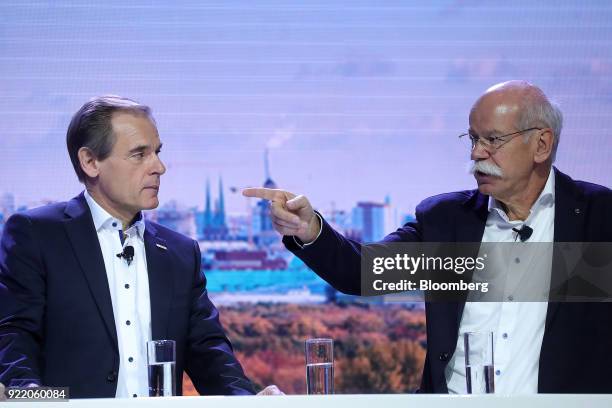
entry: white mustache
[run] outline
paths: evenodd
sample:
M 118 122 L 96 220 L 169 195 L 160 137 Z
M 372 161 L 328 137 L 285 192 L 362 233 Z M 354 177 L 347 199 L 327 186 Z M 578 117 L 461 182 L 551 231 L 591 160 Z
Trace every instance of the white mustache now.
M 503 172 L 501 168 L 496 165 L 489 162 L 481 161 L 472 161 L 469 168 L 469 174 L 473 174 L 476 172 L 480 172 L 484 174 L 493 176 L 498 177 L 503 177 Z

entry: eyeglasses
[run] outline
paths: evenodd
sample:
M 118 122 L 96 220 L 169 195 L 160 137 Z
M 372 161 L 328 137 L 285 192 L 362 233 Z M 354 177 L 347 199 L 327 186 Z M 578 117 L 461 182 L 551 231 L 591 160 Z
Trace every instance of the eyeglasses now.
M 536 127 L 531 128 L 525 129 L 515 132 L 503 135 L 497 136 L 480 136 L 469 133 L 465 133 L 458 136 L 461 140 L 469 140 L 471 144 L 471 150 L 475 149 L 479 142 L 488 153 L 493 153 L 496 151 L 515 137 L 522 133 L 534 130 L 542 130 L 542 128 Z

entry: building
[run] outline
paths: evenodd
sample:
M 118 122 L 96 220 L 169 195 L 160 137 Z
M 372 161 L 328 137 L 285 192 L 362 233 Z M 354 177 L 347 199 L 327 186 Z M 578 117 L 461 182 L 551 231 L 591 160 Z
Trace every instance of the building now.
M 220 240 L 226 240 L 230 239 L 228 225 L 227 227 L 226 218 L 224 196 L 222 179 L 220 177 L 219 182 L 219 195 L 214 204 L 214 211 L 211 203 L 212 199 L 210 189 L 210 185 L 208 179 L 206 185 L 206 190 L 205 207 L 201 219 L 199 227 L 201 227 L 199 237 L 203 240 L 213 241 Z
M 182 208 L 175 200 L 171 200 L 159 208 L 155 212 L 155 221 L 175 231 L 193 238 L 196 236 L 195 225 L 195 210 L 193 209 Z
M 353 210 L 352 219 L 353 217 L 353 227 L 356 229 L 361 231 L 362 242 L 367 243 L 377 241 L 383 238 L 385 234 L 384 229 L 385 224 L 384 219 L 385 205 L 380 203 L 368 202 L 358 202 L 356 207 Z

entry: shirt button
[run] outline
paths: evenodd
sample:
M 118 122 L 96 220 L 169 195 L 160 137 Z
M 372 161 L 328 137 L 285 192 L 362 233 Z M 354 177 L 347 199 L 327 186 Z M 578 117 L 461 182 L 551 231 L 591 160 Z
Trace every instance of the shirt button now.
M 127 289 L 131 288 L 130 287 L 130 285 L 129 284 L 125 284 L 124 288 L 125 287 Z
M 129 357 L 128 360 L 129 362 L 133 362 L 134 358 L 133 360 L 133 357 Z
M 111 372 L 110 372 L 106 379 L 107 379 L 108 382 L 112 382 L 116 381 L 117 377 L 117 372 L 113 371 Z
M 514 299 L 514 298 L 511 294 L 507 299 L 512 302 Z
M 505 339 L 509 338 L 508 337 L 508 334 L 507 333 L 503 333 L 502 337 Z
M 133 397 L 136 398 L 137 396 L 137 394 L 133 394 Z
M 117 227 L 117 223 L 115 222 L 113 222 L 112 225 L 113 227 Z
M 500 370 L 496 370 L 495 374 L 498 376 L 502 373 L 501 372 Z
M 126 322 L 126 326 L 127 324 L 128 326 L 131 324 L 130 320 L 127 320 Z
M 515 259 L 515 263 L 518 263 L 516 264 L 520 263 L 520 259 L 518 257 L 516 258 Z

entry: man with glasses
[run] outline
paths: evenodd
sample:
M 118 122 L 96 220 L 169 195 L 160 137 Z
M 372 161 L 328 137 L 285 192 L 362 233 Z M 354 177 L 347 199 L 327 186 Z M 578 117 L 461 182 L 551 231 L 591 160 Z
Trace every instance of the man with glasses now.
M 539 88 L 525 81 L 509 81 L 492 86 L 474 103 L 469 118 L 469 130 L 459 138 L 467 141 L 473 162 L 471 170 L 478 184 L 478 189 L 444 194 L 426 199 L 416 207 L 416 219 L 384 238 L 383 242 L 513 242 L 517 240 L 533 242 L 612 242 L 612 192 L 605 187 L 573 180 L 553 167 L 562 129 L 562 112 Z M 496 333 L 495 392 L 506 394 L 523 393 L 589 393 L 612 392 L 612 383 L 608 371 L 612 361 L 609 345 L 612 338 L 612 303 L 517 302 L 510 295 L 505 302 L 427 302 L 426 307 L 428 347 L 420 391 L 439 393 L 464 393 L 466 388 L 463 363 L 464 351 L 461 332 L 491 330 Z M 338 290 L 352 294 L 361 294 L 360 269 L 361 245 L 344 237 L 333 229 L 313 208 L 306 197 L 285 191 L 254 188 L 242 192 L 247 196 L 271 200 L 271 216 L 276 230 L 282 234 L 285 245 L 319 275 Z M 534 279 L 550 280 L 552 266 L 548 270 L 534 271 Z

